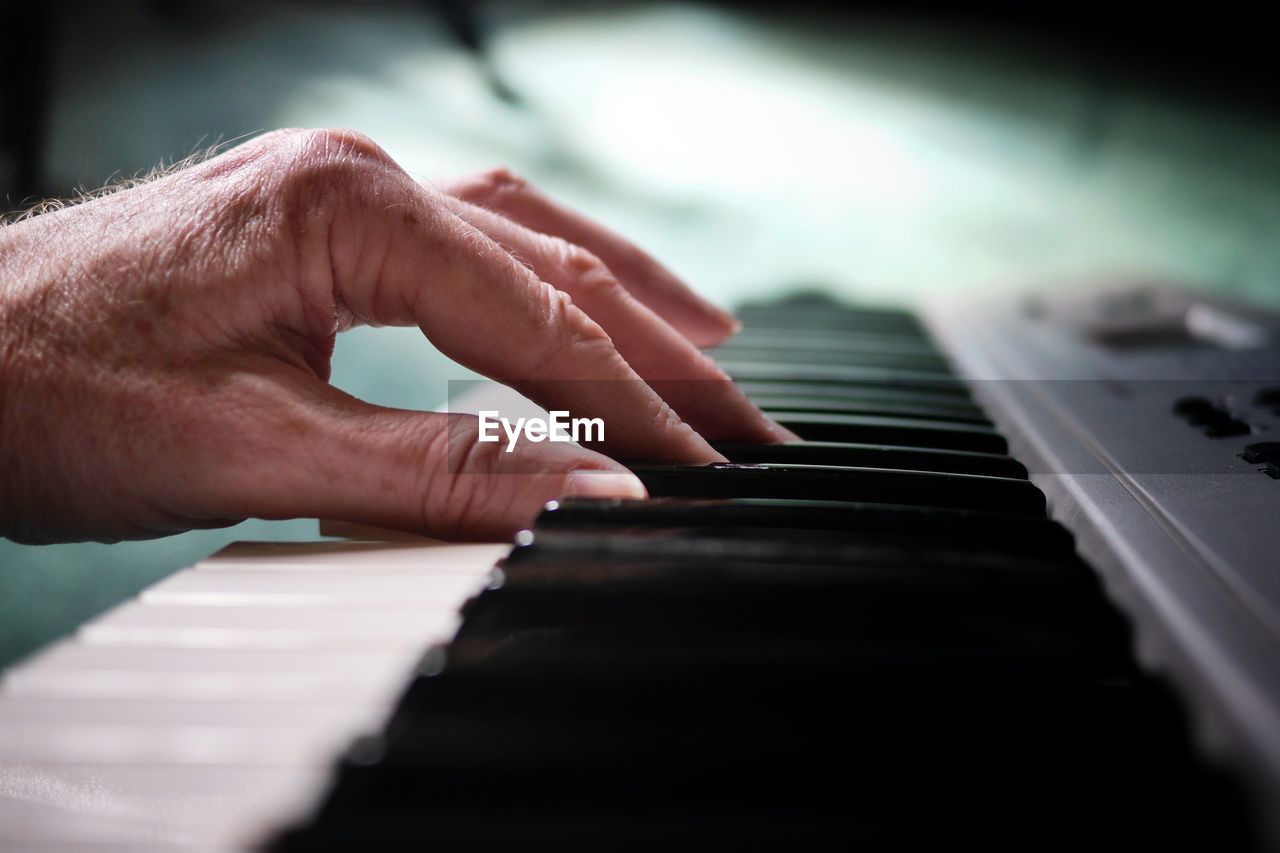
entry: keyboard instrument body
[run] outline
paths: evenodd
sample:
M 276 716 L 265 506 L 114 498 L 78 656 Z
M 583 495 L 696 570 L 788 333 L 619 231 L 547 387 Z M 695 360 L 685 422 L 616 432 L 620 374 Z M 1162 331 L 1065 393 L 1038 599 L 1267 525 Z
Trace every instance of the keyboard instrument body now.
M 1028 466 L 1031 480 L 1045 492 L 1052 514 L 1075 534 L 1078 552 L 1106 579 L 1108 589 L 1135 623 L 1140 660 L 1169 674 L 1184 690 L 1196 714 L 1203 742 L 1265 779 L 1272 796 L 1280 795 L 1280 559 L 1267 533 L 1280 517 L 1280 468 L 1248 460 L 1249 448 L 1280 440 L 1280 410 L 1273 401 L 1280 386 L 1280 325 L 1275 318 L 1175 290 L 1138 287 L 1086 297 L 1034 298 L 992 306 L 937 303 L 924 313 L 925 320 L 1010 442 L 1011 454 Z M 1213 435 L 1182 412 L 1189 404 L 1206 402 L 1248 427 L 1239 434 Z M 1238 332 L 1229 342 L 1199 337 L 1186 330 L 1197 318 L 1215 317 Z
M 1116 849 L 1178 841 L 1234 849 L 1250 846 L 1254 819 L 1280 792 L 1280 685 L 1275 617 L 1280 579 L 1263 536 L 1280 503 L 1264 449 L 1280 416 L 1280 344 L 1270 320 L 1161 291 L 1079 304 L 935 305 L 920 313 L 849 309 L 815 296 L 743 308 L 744 333 L 713 353 L 752 398 L 812 442 L 776 447 L 722 444 L 728 467 L 635 466 L 654 498 L 647 502 L 565 500 L 551 506 L 513 546 L 334 541 L 305 545 L 240 544 L 167 579 L 7 673 L 0 685 L 0 849 L 76 850 L 649 849 L 919 849 L 973 842 L 989 848 L 1075 848 L 1103 837 Z M 471 408 L 496 408 L 511 392 L 484 388 Z

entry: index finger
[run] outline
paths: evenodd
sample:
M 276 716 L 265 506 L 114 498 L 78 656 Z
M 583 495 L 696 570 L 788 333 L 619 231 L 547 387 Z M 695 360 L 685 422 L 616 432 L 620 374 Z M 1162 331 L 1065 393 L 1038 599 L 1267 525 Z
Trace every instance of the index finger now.
M 629 292 L 698 346 L 713 346 L 738 331 L 739 324 L 734 317 L 703 298 L 651 256 L 623 237 L 577 212 L 563 206 L 538 191 L 527 182 L 504 169 L 437 182 L 441 190 L 459 199 L 496 212 L 532 230 L 559 237 L 588 250 L 603 261 Z

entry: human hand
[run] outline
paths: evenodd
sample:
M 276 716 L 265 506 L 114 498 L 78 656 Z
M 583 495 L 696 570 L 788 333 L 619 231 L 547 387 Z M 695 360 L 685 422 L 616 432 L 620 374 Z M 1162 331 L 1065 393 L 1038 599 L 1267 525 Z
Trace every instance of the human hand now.
M 507 454 L 499 444 L 477 443 L 474 419 L 374 407 L 327 384 L 336 333 L 357 324 L 416 325 L 446 356 L 532 396 L 541 406 L 605 420 L 610 454 L 697 463 L 722 459 L 702 437 L 774 442 L 791 436 L 756 410 L 697 348 L 733 333 L 733 319 L 703 301 L 640 250 L 500 170 L 434 187 L 419 185 L 370 140 L 348 131 L 277 131 L 177 173 L 0 229 L 0 534 L 25 541 L 135 538 L 233 523 L 244 518 L 324 517 L 457 538 L 506 536 L 530 520 L 546 500 L 566 494 L 643 497 L 643 487 L 623 466 L 592 450 L 562 443 L 523 444 Z

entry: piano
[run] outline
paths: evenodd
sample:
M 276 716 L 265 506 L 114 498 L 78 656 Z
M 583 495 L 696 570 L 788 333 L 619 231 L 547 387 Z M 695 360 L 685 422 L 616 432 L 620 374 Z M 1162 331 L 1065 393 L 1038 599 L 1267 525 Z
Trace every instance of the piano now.
M 514 544 L 331 540 L 302 544 L 240 543 L 171 576 L 5 673 L 0 686 L 0 849 L 48 851 L 664 850 L 1177 849 L 1249 850 L 1276 847 L 1280 764 L 1280 563 L 1267 533 L 1280 511 L 1280 323 L 1274 318 L 1165 287 L 1140 286 L 1070 298 L 1030 297 L 999 304 L 937 303 L 912 312 L 844 305 L 816 293 L 741 307 L 744 331 L 712 353 L 751 397 L 806 441 L 774 446 L 722 444 L 728 466 L 635 465 L 653 499 L 553 501 Z

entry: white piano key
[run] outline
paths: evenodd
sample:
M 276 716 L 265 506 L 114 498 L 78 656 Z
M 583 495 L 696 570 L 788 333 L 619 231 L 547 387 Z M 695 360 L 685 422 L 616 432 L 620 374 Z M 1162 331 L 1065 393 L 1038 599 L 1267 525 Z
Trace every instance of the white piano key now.
M 0 850 L 20 850 L 24 853 L 244 853 L 246 848 L 236 845 L 210 844 L 199 842 L 158 842 L 127 840 L 60 841 L 56 842 L 21 840 L 13 846 L 9 845 L 0 828 Z
M 394 606 L 308 609 L 237 607 L 214 608 L 177 605 L 154 605 L 134 601 L 112 610 L 92 621 L 85 627 L 99 625 L 161 627 L 187 627 L 256 630 L 261 629 L 315 631 L 392 633 L 429 632 L 434 624 L 445 624 L 454 613 L 452 608 L 392 607 Z
M 275 572 L 328 572 L 358 571 L 381 572 L 487 574 L 494 564 L 510 552 L 510 544 L 455 544 L 381 543 L 334 541 L 311 543 L 235 543 L 197 564 L 197 569 L 209 571 L 254 569 Z
M 350 650 L 284 650 L 192 649 L 161 647 L 121 647 L 85 645 L 70 639 L 56 643 L 30 660 L 19 670 L 109 670 L 202 673 L 256 673 L 302 672 L 342 674 L 377 670 L 392 673 L 408 673 L 422 656 L 419 651 L 377 652 Z
M 324 703 L 378 707 L 394 699 L 421 660 L 422 652 L 417 648 L 380 653 L 316 650 L 165 648 L 121 646 L 91 646 L 63 640 L 27 664 L 0 677 L 0 697 L 43 698 L 69 700 L 128 700 L 186 702 Z
M 0 850 L 21 850 L 25 853 L 245 853 L 242 845 L 216 844 L 206 844 L 196 840 L 189 844 L 184 841 L 151 841 L 100 839 L 89 841 L 55 841 L 19 839 L 12 844 L 6 842 L 4 830 L 0 828 Z
M 300 804 L 328 787 L 331 771 L 326 768 L 289 767 L 277 766 L 149 764 L 140 762 L 131 764 L 95 764 L 87 763 L 41 764 L 14 762 L 0 765 L 0 796 L 43 802 L 88 813 L 117 814 L 130 809 L 107 806 L 103 800 L 144 803 L 148 800 L 160 800 L 166 792 L 179 792 L 186 797 L 210 799 L 222 797 L 241 799 L 272 799 Z M 137 811 L 142 814 L 146 809 L 140 806 Z
M 425 643 L 419 636 L 394 633 L 360 633 L 283 630 L 243 630 L 196 628 L 176 628 L 116 626 L 98 626 L 80 630 L 83 642 L 117 646 L 165 646 L 177 648 L 210 648 L 278 650 L 383 649 L 394 651 L 421 648 Z M 456 633 L 456 622 L 446 630 L 442 629 L 425 642 L 445 642 Z
M 168 851 L 244 850 L 259 846 L 317 805 L 331 779 L 333 761 L 356 735 L 381 729 L 427 647 L 450 640 L 460 624 L 458 607 L 486 584 L 492 565 L 510 551 L 508 545 L 328 542 L 236 545 L 154 586 L 139 598 L 90 622 L 74 637 L 41 653 L 0 679 L 0 849 Z
M 36 722 L 11 724 L 0 728 L 0 762 L 59 763 L 123 763 L 327 766 L 334 755 L 347 744 L 347 733 L 308 727 L 268 728 L 159 725 L 70 725 Z
M 95 851 L 128 845 L 130 850 L 146 851 L 155 850 L 203 851 L 210 848 L 179 840 L 178 834 L 155 826 L 151 821 L 90 813 L 22 798 L 0 796 L 0 851 Z M 11 770 L 6 767 L 0 767 L 0 783 Z
M 120 845 L 120 850 L 146 850 L 145 844 L 186 844 L 203 853 L 205 848 L 243 850 L 259 846 L 276 832 L 313 809 L 330 784 L 331 769 L 300 766 L 245 766 L 174 764 L 36 764 L 16 762 L 0 764 L 0 849 L 27 849 L 32 842 L 82 842 Z
M 361 673 L 220 673 L 214 672 L 192 673 L 156 671 L 92 670 L 17 670 L 4 676 L 3 697 L 79 700 L 110 699 L 115 700 L 142 699 L 195 702 L 241 701 L 258 702 L 320 702 L 361 705 L 384 705 L 394 701 L 409 678 L 409 671 Z
M 81 642 L 92 645 L 215 648 L 314 649 L 332 648 L 404 650 L 422 648 L 451 639 L 461 622 L 456 608 L 296 608 L 214 607 L 154 605 L 133 602 L 120 607 L 82 627 L 77 635 Z
M 9 695 L 0 704 L 0 728 L 13 724 L 41 723 L 74 726 L 98 724 L 113 725 L 163 725 L 262 728 L 306 728 L 350 732 L 353 736 L 379 731 L 392 707 L 386 704 L 342 704 L 315 702 L 254 702 L 242 700 L 220 701 L 180 701 L 149 698 L 70 700 L 58 697 L 51 698 Z
M 486 578 L 483 574 L 461 573 L 387 573 L 346 571 L 319 575 L 294 572 L 269 572 L 258 570 L 228 570 L 213 572 L 189 569 L 170 576 L 143 592 L 140 598 L 147 603 L 204 606 L 357 607 L 379 606 L 456 608 L 483 588 Z

